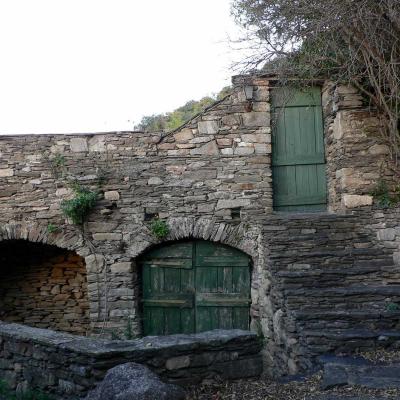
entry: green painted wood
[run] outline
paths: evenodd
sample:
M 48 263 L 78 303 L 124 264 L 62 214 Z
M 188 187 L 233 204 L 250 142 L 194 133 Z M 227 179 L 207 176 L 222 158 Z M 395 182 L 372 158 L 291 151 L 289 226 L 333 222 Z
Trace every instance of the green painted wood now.
M 197 242 L 195 248 L 196 288 L 196 325 L 202 331 L 206 327 L 210 329 L 238 328 L 249 329 L 250 282 L 250 268 L 249 257 L 243 253 L 235 249 L 225 246 L 218 245 L 208 242 Z M 244 310 L 241 315 L 241 320 L 234 320 L 234 311 L 238 308 L 243 308 Z
M 162 248 L 158 248 L 148 253 L 142 261 L 143 279 L 143 327 L 146 335 L 164 335 L 182 332 L 188 333 L 193 332 L 194 320 L 194 273 L 192 260 L 193 256 L 193 246 L 188 243 L 176 243 Z
M 143 306 L 144 334 L 149 335 L 163 335 L 175 333 L 189 333 L 200 332 L 213 329 L 222 329 L 249 328 L 250 286 L 250 262 L 249 257 L 240 251 L 224 245 L 202 241 L 178 243 L 158 248 L 148 253 L 142 261 L 143 277 Z
M 325 209 L 327 199 L 326 188 L 325 165 L 321 97 L 320 88 L 310 88 L 306 91 L 284 88 L 272 90 L 273 120 L 273 129 L 272 142 L 273 146 L 272 157 L 274 200 L 274 208 L 279 211 L 305 211 L 309 210 L 318 211 Z

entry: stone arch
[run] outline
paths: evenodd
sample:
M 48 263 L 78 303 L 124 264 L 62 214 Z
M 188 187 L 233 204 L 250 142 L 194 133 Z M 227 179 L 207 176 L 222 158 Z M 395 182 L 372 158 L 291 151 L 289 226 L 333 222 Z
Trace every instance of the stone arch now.
M 234 225 L 215 220 L 216 219 L 185 217 L 171 218 L 166 221 L 169 228 L 169 233 L 165 238 L 158 240 L 152 235 L 148 228 L 145 228 L 143 233 L 134 237 L 133 242 L 128 249 L 129 255 L 135 258 L 146 252 L 152 247 L 161 243 L 187 239 L 194 239 L 210 241 L 227 245 L 242 251 L 250 256 L 255 264 L 260 255 L 259 240 L 261 233 L 259 228 L 251 227 L 246 223 L 242 223 Z
M 67 253 L 74 254 L 84 260 L 83 266 L 85 274 L 86 286 L 90 280 L 90 274 L 94 273 L 89 271 L 89 267 L 93 262 L 93 258 L 91 250 L 85 245 L 82 234 L 74 230 L 70 230 L 54 233 L 49 233 L 47 226 L 41 224 L 25 222 L 11 222 L 0 227 L 0 244 L 7 242 L 14 243 L 21 242 L 22 246 L 24 241 L 28 246 L 34 244 L 54 247 Z M 91 310 L 95 306 L 89 290 L 86 295 Z M 74 329 L 71 332 L 83 333 L 81 329 Z M 88 328 L 83 331 L 88 333 Z
M 82 235 L 76 231 L 72 231 L 49 233 L 47 225 L 33 223 L 19 222 L 11 223 L 13 222 L 0 226 L 0 241 L 7 240 L 24 240 L 56 246 L 60 248 L 75 251 L 79 256 L 86 257 L 91 253 L 89 248 L 84 245 L 84 241 Z
M 251 259 L 252 268 L 251 275 L 251 330 L 259 330 L 259 317 L 260 302 L 263 297 L 259 295 L 259 291 L 265 278 L 263 265 L 265 257 L 261 231 L 260 227 L 252 226 L 244 222 L 234 225 L 213 219 L 207 218 L 181 217 L 177 218 L 171 218 L 166 221 L 169 227 L 169 233 L 165 238 L 158 240 L 151 233 L 148 227 L 143 226 L 141 231 L 133 237 L 127 245 L 126 256 L 130 256 L 132 263 L 132 269 L 136 272 L 134 310 L 140 310 L 140 291 L 141 281 L 138 275 L 139 271 L 139 266 L 137 262 L 142 256 L 153 248 L 160 245 L 183 240 L 203 240 L 223 244 L 239 250 L 248 255 Z M 137 313 L 133 318 L 135 325 L 135 330 L 137 334 L 141 334 L 141 323 Z

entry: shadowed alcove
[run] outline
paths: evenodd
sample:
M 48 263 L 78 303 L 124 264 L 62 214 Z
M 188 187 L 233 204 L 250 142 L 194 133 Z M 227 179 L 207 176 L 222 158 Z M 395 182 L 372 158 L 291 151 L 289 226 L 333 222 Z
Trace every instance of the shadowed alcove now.
M 41 328 L 46 328 L 78 334 L 86 334 L 89 330 L 89 306 L 87 292 L 87 284 L 85 262 L 83 258 L 74 252 L 46 244 L 34 243 L 23 240 L 7 240 L 0 242 L 0 320 L 19 323 Z

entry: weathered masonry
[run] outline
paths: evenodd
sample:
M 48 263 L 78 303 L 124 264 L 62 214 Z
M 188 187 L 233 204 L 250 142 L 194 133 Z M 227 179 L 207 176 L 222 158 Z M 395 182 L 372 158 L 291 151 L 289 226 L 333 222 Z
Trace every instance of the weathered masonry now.
M 129 328 L 131 335 L 197 332 L 215 328 L 249 328 L 265 337 L 265 361 L 270 374 L 294 373 L 310 368 L 320 354 L 396 344 L 399 313 L 396 308 L 399 301 L 400 222 L 397 209 L 382 210 L 374 207 L 371 192 L 380 180 L 391 183 L 394 179 L 387 146 L 380 142 L 379 118 L 364 107 L 361 96 L 352 88 L 324 83 L 305 93 L 289 91 L 289 96 L 268 76 L 234 77 L 232 93 L 173 133 L 116 132 L 104 134 L 0 136 L 0 305 L 0 320 L 82 334 L 120 334 Z M 100 197 L 83 230 L 66 220 L 60 208 L 61 201 L 73 195 L 67 179 L 86 187 L 100 190 Z M 158 240 L 149 225 L 155 217 L 164 220 L 169 227 L 169 235 Z M 27 262 L 24 254 L 34 254 Z

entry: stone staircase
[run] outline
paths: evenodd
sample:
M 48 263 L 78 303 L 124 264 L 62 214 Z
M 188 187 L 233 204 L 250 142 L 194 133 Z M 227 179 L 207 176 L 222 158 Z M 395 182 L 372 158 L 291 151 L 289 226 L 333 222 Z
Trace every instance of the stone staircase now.
M 297 351 L 301 357 L 311 359 L 325 353 L 346 354 L 377 348 L 400 349 L 400 269 L 393 261 L 393 250 L 382 245 L 373 229 L 368 228 L 368 215 L 326 215 L 293 216 L 289 218 L 277 217 L 273 224 L 281 227 L 275 230 L 270 237 L 269 242 L 273 286 L 277 288 L 273 293 L 275 307 L 285 310 L 286 326 L 290 327 L 290 335 L 300 344 Z

